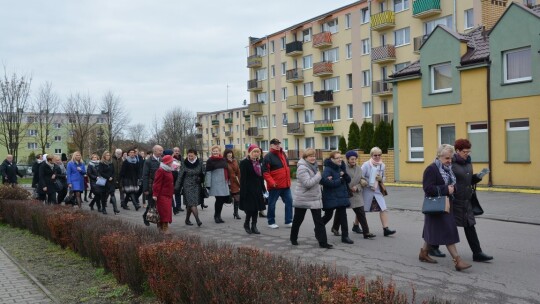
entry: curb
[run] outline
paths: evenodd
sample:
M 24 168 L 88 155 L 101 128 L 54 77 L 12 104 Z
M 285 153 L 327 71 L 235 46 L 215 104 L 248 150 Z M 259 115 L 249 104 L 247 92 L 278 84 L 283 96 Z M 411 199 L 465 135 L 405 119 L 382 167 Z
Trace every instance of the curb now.
M 484 185 L 476 187 L 478 191 L 495 192 L 517 193 L 530 194 L 540 194 L 540 189 L 514 188 L 504 188 L 492 187 L 482 186 Z M 386 186 L 399 187 L 418 188 L 422 188 L 422 184 L 418 183 L 385 183 Z
M 507 217 L 489 214 L 484 213 L 483 215 L 475 216 L 475 218 L 479 218 L 497 221 L 517 223 L 519 224 L 538 225 L 540 226 L 540 220 L 539 220 L 535 218 L 523 218 Z M 404 211 L 417 212 L 421 213 L 421 209 L 414 209 L 399 207 L 392 207 L 394 208 L 389 208 L 387 209 L 393 210 Z
M 34 276 L 15 260 L 1 245 L 0 247 L 0 251 L 5 254 L 8 258 L 10 260 L 29 278 L 32 282 L 42 290 L 45 294 L 53 303 L 58 304 L 60 303 L 45 286 L 40 283 Z

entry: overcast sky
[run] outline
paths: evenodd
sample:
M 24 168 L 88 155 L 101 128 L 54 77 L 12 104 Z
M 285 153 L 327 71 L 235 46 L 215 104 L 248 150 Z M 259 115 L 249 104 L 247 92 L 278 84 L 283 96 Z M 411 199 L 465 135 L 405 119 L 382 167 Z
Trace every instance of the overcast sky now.
M 97 103 L 108 89 L 120 97 L 130 114 L 133 123 L 142 122 L 149 126 L 155 116 L 159 119 L 170 109 L 178 106 L 193 111 L 213 111 L 226 108 L 228 99 L 229 108 L 241 106 L 244 99 L 250 100 L 247 90 L 248 71 L 246 67 L 248 36 L 261 37 L 354 2 L 350 1 L 295 0 L 245 1 L 129 0 L 79 0 L 75 1 L 43 0 L 24 1 L 7 1 L 0 11 L 0 60 L 9 73 L 25 74 L 33 76 L 33 93 L 45 81 L 51 82 L 54 90 L 63 100 L 71 93 L 88 93 Z

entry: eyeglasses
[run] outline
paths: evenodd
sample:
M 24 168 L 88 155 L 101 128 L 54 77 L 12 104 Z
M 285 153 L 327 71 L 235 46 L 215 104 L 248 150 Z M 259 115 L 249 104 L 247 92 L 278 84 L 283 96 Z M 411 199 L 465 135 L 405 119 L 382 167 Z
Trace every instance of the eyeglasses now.
M 343 157 L 339 157 L 337 158 L 333 158 L 331 159 L 337 160 L 341 160 L 342 158 Z
M 471 152 L 471 150 L 463 150 L 459 151 L 465 154 L 470 154 Z
M 373 157 L 379 157 L 382 155 L 380 154 L 374 154 Z

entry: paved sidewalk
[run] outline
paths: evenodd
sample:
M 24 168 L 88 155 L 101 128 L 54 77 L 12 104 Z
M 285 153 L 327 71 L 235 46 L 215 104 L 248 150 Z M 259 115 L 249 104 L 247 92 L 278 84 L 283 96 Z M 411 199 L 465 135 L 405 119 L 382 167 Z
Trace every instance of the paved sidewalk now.
M 41 288 L 34 283 L 8 256 L 0 246 L 0 304 L 9 303 L 22 303 L 26 304 L 43 303 L 54 303 Z

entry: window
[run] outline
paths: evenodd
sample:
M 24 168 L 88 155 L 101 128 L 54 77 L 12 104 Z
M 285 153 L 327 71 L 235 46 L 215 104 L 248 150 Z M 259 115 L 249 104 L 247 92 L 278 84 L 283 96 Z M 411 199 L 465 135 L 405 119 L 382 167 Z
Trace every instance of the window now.
M 455 139 L 455 126 L 453 125 L 442 125 L 438 127 L 438 136 L 439 140 L 438 145 L 445 144 L 454 145 Z
M 371 102 L 369 101 L 367 102 L 363 102 L 364 119 L 365 118 L 371 118 L 372 116 Z
M 423 133 L 423 128 L 419 127 L 409 128 L 408 130 L 409 136 L 408 140 L 409 148 L 409 161 L 424 161 Z
M 257 117 L 256 127 L 257 126 L 259 128 L 268 128 L 268 117 L 266 116 L 259 116 L 261 117 Z
M 398 46 L 409 44 L 410 44 L 410 28 L 408 27 L 406 28 L 405 28 L 394 31 L 394 40 L 396 48 Z
M 346 59 L 351 59 L 352 57 L 352 44 L 348 43 L 350 44 L 346 44 Z
M 27 135 L 30 136 L 37 136 L 38 132 L 37 130 L 30 129 L 28 130 L 27 131 Z
M 310 83 L 305 83 L 304 86 L 304 96 L 312 96 L 313 94 L 313 82 L 308 82 Z
M 327 150 L 337 150 L 339 140 L 339 136 L 327 136 L 329 137 L 324 137 L 324 149 Z
M 305 149 L 310 148 L 314 148 L 315 146 L 315 141 L 314 137 L 307 137 L 306 139 L 305 137 L 304 147 Z
M 31 150 L 38 149 L 38 144 L 36 143 L 29 143 L 31 142 L 27 143 L 27 148 Z
M 281 50 L 284 50 L 286 47 L 287 40 L 285 35 L 284 37 L 281 37 L 280 40 L 281 46 Z
M 424 33 L 425 35 L 429 35 L 435 28 L 438 24 L 444 25 L 450 28 L 453 28 L 452 14 L 448 16 L 444 17 L 434 20 L 429 21 L 424 23 Z
M 331 20 L 323 24 L 322 25 L 322 31 L 325 32 L 330 32 L 333 34 L 337 32 L 338 30 L 338 18 Z
M 285 138 L 284 137 L 282 146 L 284 151 L 287 151 L 289 147 L 288 140 L 289 139 Z
M 310 42 L 311 40 L 312 33 L 311 32 L 311 28 L 305 30 L 304 29 L 302 33 L 303 37 L 303 41 L 304 43 L 306 42 Z
M 61 141 L 62 140 L 61 136 L 54 136 L 54 141 Z
M 239 125 L 236 125 L 235 128 L 236 130 L 234 131 L 238 133 L 239 131 Z
M 263 141 L 258 141 L 258 145 L 261 149 L 262 151 L 267 152 L 269 149 L 268 140 L 261 140 Z
M 282 62 L 281 65 L 281 73 L 282 75 L 286 75 L 287 65 L 287 63 L 286 62 Z
M 275 52 L 275 45 L 274 41 L 270 41 L 270 52 L 273 53 Z
M 329 78 L 322 81 L 322 86 L 324 90 L 331 90 L 335 92 L 340 90 L 339 81 L 339 76 L 337 77 Z
M 365 87 L 369 87 L 370 85 L 371 80 L 370 79 L 370 70 L 365 70 L 363 71 L 362 72 L 362 86 Z
M 473 8 L 464 11 L 464 13 L 465 25 L 464 23 L 465 29 L 469 29 L 473 27 L 474 25 L 474 21 Z
M 58 129 L 60 129 L 62 125 L 61 123 L 53 123 L 53 128 Z
M 411 63 L 409 62 L 405 62 L 401 63 L 395 64 L 394 69 L 394 73 L 401 70 L 406 67 Z
M 288 114 L 286 113 L 282 113 L 282 125 L 286 126 L 288 122 Z
M 339 48 L 334 48 L 322 52 L 322 61 L 327 62 L 337 62 L 339 59 Z
M 385 99 L 384 98 L 381 102 L 381 112 L 382 120 L 388 123 L 390 122 L 389 119 L 388 105 L 388 101 Z
M 347 117 L 348 119 L 352 119 L 353 117 L 353 106 L 352 104 L 348 104 L 347 107 Z
M 450 63 L 445 63 L 436 65 L 430 67 L 431 73 L 431 92 L 434 93 L 447 92 L 452 91 L 452 86 L 451 67 Z
M 362 24 L 370 22 L 370 15 L 369 8 L 365 8 L 361 10 L 361 20 Z
M 340 106 L 336 106 L 336 107 L 325 108 L 323 111 L 323 119 L 326 120 L 330 120 L 334 121 L 336 120 L 340 120 Z
M 32 123 L 36 122 L 36 118 L 32 116 L 28 116 L 26 120 L 27 123 Z
M 276 95 L 275 90 L 271 90 L 272 100 L 272 102 L 276 102 Z
M 367 39 L 365 39 L 361 40 L 362 48 L 362 55 L 370 54 L 370 42 L 369 38 Z
M 524 119 L 522 120 L 510 120 L 506 122 L 506 152 L 507 162 L 530 162 L 530 142 L 529 119 Z
M 259 81 L 266 80 L 267 78 L 267 69 L 265 68 L 260 69 L 256 70 L 256 79 Z
M 303 59 L 303 69 L 308 69 L 312 68 L 313 63 L 312 62 L 312 55 L 307 55 L 309 56 L 304 56 Z
M 405 10 L 409 8 L 409 0 L 394 0 L 394 12 L 399 12 Z
M 511 83 L 531 80 L 532 78 L 531 47 L 514 50 L 503 52 L 503 63 L 504 83 Z
M 275 76 L 275 66 L 273 65 L 271 65 L 271 77 L 274 78 Z
M 258 93 L 257 96 L 257 102 L 260 103 L 266 103 L 267 101 L 267 93 L 265 92 L 261 92 L 263 93 Z
M 348 89 L 352 89 L 353 87 L 353 81 L 352 74 L 348 74 L 346 75 L 347 77 Z
M 314 121 L 314 110 L 312 109 L 310 110 L 304 110 L 304 123 L 313 123 Z
M 475 123 L 468 123 L 468 137 L 473 147 L 471 155 L 472 160 L 476 162 L 488 162 L 488 126 L 486 122 L 479 122 Z
M 285 87 L 281 89 L 281 99 L 282 101 L 286 100 L 286 99 L 288 95 L 288 89 L 289 88 Z
M 256 47 L 256 55 L 261 56 L 266 56 L 266 44 L 263 44 Z
M 345 27 L 346 29 L 350 29 L 351 27 L 351 14 L 349 13 L 345 15 Z
M 272 127 L 276 127 L 276 114 L 272 114 L 271 119 L 271 123 Z
M 96 121 L 98 123 L 96 124 L 101 124 L 105 123 L 105 118 L 101 117 L 98 117 Z
M 62 149 L 55 149 L 54 152 L 56 154 L 61 154 L 62 153 Z

